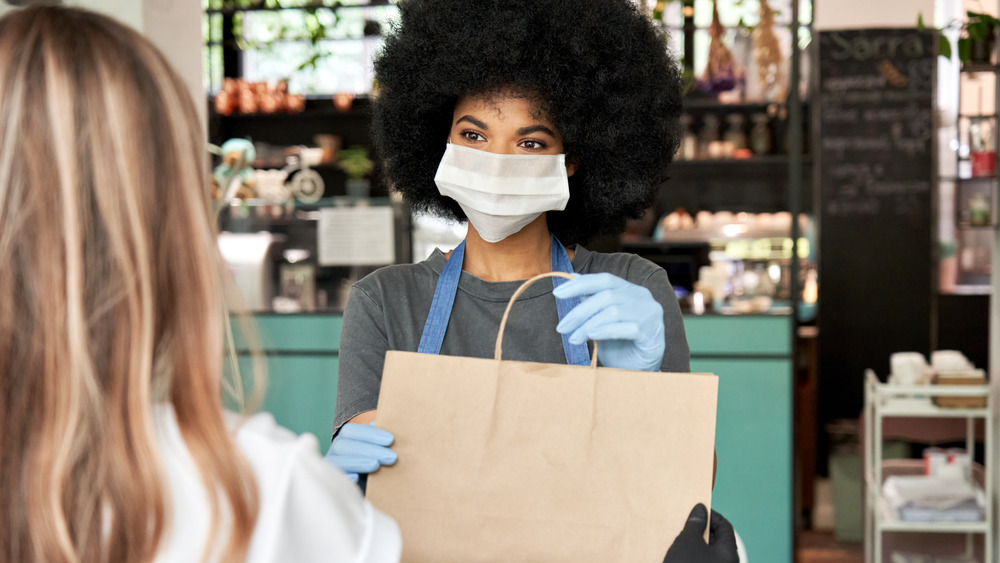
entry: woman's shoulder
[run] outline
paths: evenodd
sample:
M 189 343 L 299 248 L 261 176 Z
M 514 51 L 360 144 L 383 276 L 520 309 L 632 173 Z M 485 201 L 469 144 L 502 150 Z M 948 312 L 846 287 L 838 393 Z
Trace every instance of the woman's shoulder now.
M 241 450 L 245 452 L 252 458 L 260 457 L 262 462 L 281 461 L 295 455 L 296 449 L 308 450 L 313 447 L 309 440 L 316 441 L 310 434 L 298 435 L 279 425 L 270 413 L 263 412 L 247 416 L 240 415 L 230 411 L 225 411 L 225 418 L 226 424 Z M 259 456 L 260 451 L 265 454 Z
M 642 284 L 649 280 L 653 275 L 660 273 L 666 274 L 661 267 L 647 259 L 631 253 L 621 252 L 610 253 L 591 251 L 581 246 L 577 246 L 572 262 L 576 271 L 581 274 L 598 273 L 610 273 L 633 283 Z

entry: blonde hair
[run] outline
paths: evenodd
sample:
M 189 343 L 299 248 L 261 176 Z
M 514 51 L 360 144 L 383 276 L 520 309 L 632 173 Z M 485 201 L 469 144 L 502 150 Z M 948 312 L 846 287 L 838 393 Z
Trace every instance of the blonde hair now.
M 214 517 L 205 555 L 216 546 L 212 538 L 228 533 L 215 554 L 229 561 L 244 559 L 258 512 L 257 490 L 249 465 L 237 450 L 224 425 L 220 388 L 226 319 L 222 271 L 208 194 L 205 145 L 196 112 L 184 85 L 159 52 L 137 33 L 107 18 L 77 9 L 39 7 L 15 11 L 0 20 L 0 559 L 8 561 L 150 561 L 157 553 L 170 516 L 152 416 L 154 401 L 168 401 L 205 484 Z

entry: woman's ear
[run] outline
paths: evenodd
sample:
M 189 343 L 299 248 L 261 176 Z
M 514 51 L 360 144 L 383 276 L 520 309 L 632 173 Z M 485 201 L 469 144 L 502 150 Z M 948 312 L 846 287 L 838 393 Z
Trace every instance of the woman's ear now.
M 572 177 L 576 171 L 578 166 L 576 159 L 567 155 L 566 159 L 565 164 L 567 172 L 567 177 Z

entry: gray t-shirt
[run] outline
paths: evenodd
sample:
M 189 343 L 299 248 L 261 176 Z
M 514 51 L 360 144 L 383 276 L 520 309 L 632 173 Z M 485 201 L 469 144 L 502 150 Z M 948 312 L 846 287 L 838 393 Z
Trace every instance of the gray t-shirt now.
M 346 422 L 360 413 L 376 409 L 385 354 L 388 350 L 417 351 L 439 276 L 446 262 L 445 255 L 436 249 L 427 260 L 416 264 L 396 265 L 382 268 L 354 284 L 344 315 L 340 346 L 338 387 L 335 414 L 335 433 Z M 444 355 L 492 358 L 500 320 L 510 298 L 522 282 L 488 282 L 462 271 L 451 317 L 440 351 Z M 679 305 L 664 269 L 645 259 L 626 253 L 596 253 L 577 246 L 572 261 L 574 272 L 582 274 L 607 272 L 647 288 L 663 308 L 666 346 L 661 372 L 689 372 L 689 352 Z M 561 335 L 555 330 L 558 318 L 551 280 L 541 280 L 528 288 L 512 308 L 504 337 L 504 359 L 551 363 L 566 363 Z

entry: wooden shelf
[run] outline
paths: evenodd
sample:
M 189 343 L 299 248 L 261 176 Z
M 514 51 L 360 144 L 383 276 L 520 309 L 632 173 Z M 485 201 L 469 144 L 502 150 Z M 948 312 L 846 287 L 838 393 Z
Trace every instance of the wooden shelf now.
M 323 118 L 336 118 L 340 119 L 355 118 L 368 118 L 370 115 L 367 110 L 360 110 L 354 109 L 344 112 L 338 111 L 332 108 L 308 109 L 299 112 L 255 113 L 250 114 L 240 113 L 234 113 L 226 115 L 220 114 L 213 112 L 210 116 L 211 119 L 254 121 L 295 120 Z
M 994 182 L 997 180 L 997 176 L 972 176 L 968 177 L 954 176 L 940 176 L 939 180 L 959 183 L 965 183 L 982 182 L 980 183 Z
M 677 167 L 714 167 L 721 166 L 735 168 L 743 167 L 774 166 L 785 167 L 788 165 L 790 158 L 788 154 L 781 154 L 777 155 L 763 155 L 746 158 L 699 159 L 687 160 L 674 160 L 670 166 L 670 171 Z M 810 159 L 808 155 L 803 155 L 803 162 L 808 163 Z
M 941 290 L 938 292 L 942 295 L 956 295 L 960 296 L 979 295 L 991 295 L 992 290 L 990 285 L 967 285 L 957 285 L 949 291 Z
M 234 112 L 225 116 L 216 112 L 214 106 L 214 95 L 209 100 L 209 118 L 219 120 L 267 121 L 280 120 L 297 120 L 319 118 L 371 118 L 371 98 L 366 95 L 359 95 L 354 98 L 350 109 L 346 111 L 337 110 L 333 101 L 333 95 L 327 96 L 310 96 L 306 98 L 305 109 L 300 112 L 252 113 L 244 113 Z
M 1000 70 L 1000 66 L 988 63 L 970 63 L 962 63 L 961 70 L 962 73 L 992 72 L 994 73 Z
M 961 533 L 984 534 L 988 533 L 989 523 L 985 521 L 973 521 L 965 522 L 961 521 L 951 522 L 945 521 L 941 522 L 935 521 L 922 522 L 916 521 L 905 521 L 893 516 L 881 498 L 876 509 L 876 516 L 879 521 L 879 527 L 885 532 L 939 533 Z
M 683 110 L 686 112 L 692 112 L 725 111 L 735 113 L 767 112 L 770 107 L 783 108 L 787 105 L 783 102 L 764 102 L 766 101 L 754 102 L 726 103 L 719 102 L 717 98 L 707 97 L 687 97 L 683 99 Z M 802 106 L 808 106 L 809 102 L 804 100 Z
M 304 10 L 306 11 L 320 9 L 338 10 L 343 9 L 366 8 L 394 5 L 387 0 L 375 0 L 367 3 L 359 4 L 347 4 L 324 2 L 311 2 L 301 6 L 276 7 L 270 7 L 263 5 L 244 7 L 214 8 L 206 8 L 203 13 L 212 14 L 233 15 L 238 13 L 253 12 L 272 12 L 296 10 Z M 264 4 L 263 1 L 258 4 Z

